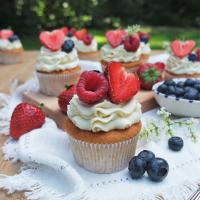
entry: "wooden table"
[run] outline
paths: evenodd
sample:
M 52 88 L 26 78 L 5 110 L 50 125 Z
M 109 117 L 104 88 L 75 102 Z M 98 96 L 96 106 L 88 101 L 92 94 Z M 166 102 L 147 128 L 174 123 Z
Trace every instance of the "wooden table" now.
M 34 67 L 38 53 L 37 51 L 25 51 L 24 54 L 23 58 L 23 62 L 19 64 L 5 65 L 0 65 L 0 92 L 4 92 L 9 93 L 9 91 L 10 83 L 14 80 L 18 80 L 20 84 L 21 83 L 22 83 L 29 79 L 33 76 L 34 71 Z M 8 161 L 3 161 L 2 151 L 0 151 L 0 174 L 3 174 L 12 175 L 16 173 L 20 166 L 19 162 L 14 164 Z M 11 195 L 7 195 L 5 191 L 0 191 L 0 200 L 25 200 L 22 193 L 18 193 Z M 8 137 L 2 136 L 0 133 L 0 147 L 2 147 L 7 138 Z M 163 52 L 160 51 L 153 51 L 152 55 L 153 54 L 158 54 Z

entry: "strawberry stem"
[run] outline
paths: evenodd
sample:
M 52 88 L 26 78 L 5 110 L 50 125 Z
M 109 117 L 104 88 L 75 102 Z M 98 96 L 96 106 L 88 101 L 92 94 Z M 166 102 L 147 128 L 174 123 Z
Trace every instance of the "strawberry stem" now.
M 69 90 L 72 86 L 73 85 L 65 85 L 66 90 Z
M 44 103 L 40 103 L 39 107 L 42 111 L 44 107 Z

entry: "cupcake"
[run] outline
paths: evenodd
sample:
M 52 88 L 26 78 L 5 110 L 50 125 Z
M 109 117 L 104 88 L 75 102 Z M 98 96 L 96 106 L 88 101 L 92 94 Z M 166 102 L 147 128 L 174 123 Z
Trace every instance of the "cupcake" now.
M 41 48 L 40 53 L 37 59 L 36 68 L 36 73 L 39 81 L 40 87 L 41 92 L 47 95 L 54 96 L 58 96 L 65 87 L 65 85 L 71 85 L 76 84 L 79 79 L 81 69 L 79 65 L 79 61 L 76 49 L 74 47 L 74 43 L 72 40 L 68 40 L 64 41 L 65 37 L 62 30 L 55 30 L 51 32 L 42 32 L 39 37 L 41 42 L 43 46 Z
M 109 64 L 106 74 L 95 71 L 86 71 L 82 73 L 76 88 L 77 94 L 73 96 L 67 108 L 67 113 L 68 117 L 67 122 L 67 128 L 72 151 L 77 162 L 80 166 L 90 171 L 97 173 L 112 173 L 120 170 L 126 167 L 129 161 L 134 155 L 139 133 L 141 129 L 141 106 L 134 97 L 139 89 L 139 78 L 134 74 L 127 74 L 127 73 L 120 63 L 114 62 Z
M 176 40 L 171 43 L 170 55 L 168 59 L 167 59 L 165 75 L 166 75 L 166 79 L 179 78 L 179 77 L 186 78 L 195 78 L 200 77 L 200 47 L 195 50 L 194 50 L 196 45 L 195 41 L 191 40 L 184 41 Z
M 143 32 L 139 32 L 139 27 L 137 26 L 133 26 L 128 28 L 126 31 L 125 29 L 111 30 L 106 33 L 106 37 L 108 44 L 105 44 L 101 49 L 101 61 L 103 69 L 103 71 L 106 67 L 108 63 L 113 61 L 122 63 L 123 66 L 129 71 L 136 71 L 139 65 L 140 65 L 147 61 L 151 51 L 150 47 L 148 43 L 149 39 L 149 35 L 148 34 Z
M 12 64 L 17 63 L 22 61 L 22 57 L 23 49 L 22 44 L 19 39 L 17 35 L 16 36 L 12 30 L 8 30 L 4 29 L 2 30 L 0 30 L 0 63 L 3 64 Z

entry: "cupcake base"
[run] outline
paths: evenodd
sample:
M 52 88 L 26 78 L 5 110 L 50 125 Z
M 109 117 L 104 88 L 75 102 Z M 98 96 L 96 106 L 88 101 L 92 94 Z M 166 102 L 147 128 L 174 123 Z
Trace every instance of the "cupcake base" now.
M 36 73 L 37 76 L 39 81 L 40 87 L 40 91 L 46 95 L 51 96 L 58 96 L 64 89 L 66 84 L 67 85 L 72 85 L 77 83 L 79 79 L 81 71 L 81 68 L 78 66 L 74 68 L 69 70 L 65 70 L 61 72 L 56 72 L 46 73 L 38 71 Z
M 141 127 L 141 122 L 134 125 L 129 128 L 122 130 L 115 130 L 107 132 L 102 132 L 94 133 L 87 131 L 83 131 L 78 128 L 69 120 L 67 129 L 70 136 L 69 139 L 73 154 L 78 164 L 82 167 L 89 171 L 96 173 L 111 173 L 122 170 L 128 166 L 128 163 L 135 153 L 138 138 Z
M 0 51 L 0 63 L 3 64 L 13 64 L 17 63 L 22 62 L 23 49 L 21 47 L 20 49 L 8 50 Z
M 168 80 L 176 78 L 200 78 L 200 74 L 177 74 L 170 72 L 166 70 L 165 71 L 165 79 Z
M 99 51 L 94 51 L 96 52 L 78 52 L 79 59 L 82 60 L 86 60 L 99 61 L 100 59 L 100 55 Z

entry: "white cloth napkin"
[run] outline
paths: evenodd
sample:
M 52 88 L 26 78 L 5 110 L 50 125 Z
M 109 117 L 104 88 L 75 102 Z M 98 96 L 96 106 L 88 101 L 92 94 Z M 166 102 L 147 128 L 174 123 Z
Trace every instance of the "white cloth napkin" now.
M 167 137 L 161 134 L 160 140 L 151 140 L 147 143 L 139 142 L 137 152 L 143 149 L 148 149 L 154 152 L 156 156 L 165 158 L 169 163 L 170 169 L 168 177 L 162 183 L 155 183 L 150 181 L 146 174 L 141 180 L 132 180 L 129 175 L 127 169 L 111 174 L 96 174 L 87 171 L 78 166 L 73 157 L 69 146 L 67 133 L 57 128 L 53 120 L 47 118 L 45 123 L 42 128 L 34 130 L 21 137 L 18 143 L 9 138 L 3 148 L 4 158 L 13 161 L 20 160 L 24 163 L 19 173 L 13 176 L 0 175 L 0 188 L 6 189 L 11 193 L 26 190 L 25 195 L 28 200 L 69 200 L 88 199 L 107 200 L 158 199 L 160 198 L 170 200 L 179 200 L 186 199 L 197 189 L 200 182 L 200 177 L 199 173 L 200 165 L 200 141 L 193 143 L 190 138 L 184 136 L 181 129 L 177 129 L 177 135 L 181 135 L 184 139 L 184 147 L 182 151 L 174 153 L 167 148 Z M 6 135 L 8 132 L 9 118 L 14 108 L 21 100 L 21 96 L 22 92 L 27 90 L 32 91 L 38 90 L 38 81 L 34 78 L 18 88 L 11 97 L 1 94 L 0 97 L 6 106 L 0 110 L 0 116 L 1 124 L 0 128 Z M 142 120 L 151 117 L 157 117 L 155 109 L 144 114 Z M 88 66 L 89 62 L 83 62 Z M 159 57 L 155 57 L 157 62 Z

